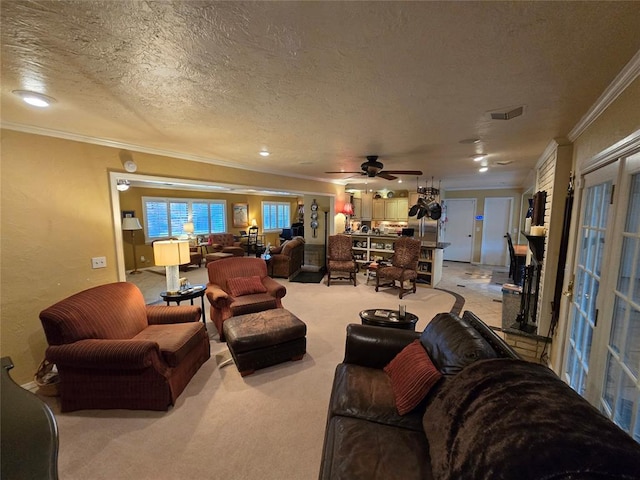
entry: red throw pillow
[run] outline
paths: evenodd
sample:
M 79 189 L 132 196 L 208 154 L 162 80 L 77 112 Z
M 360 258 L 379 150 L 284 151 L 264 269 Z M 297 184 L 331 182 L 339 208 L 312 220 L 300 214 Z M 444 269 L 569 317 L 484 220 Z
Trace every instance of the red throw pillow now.
M 397 409 L 400 415 L 404 415 L 414 409 L 426 396 L 429 391 L 438 381 L 442 376 L 441 372 L 435 367 L 419 340 L 415 340 L 404 348 L 384 369 L 385 373 L 390 377 L 392 388 Z
M 252 276 L 248 277 L 240 277 L 232 278 L 227 280 L 227 286 L 231 295 L 235 297 L 259 293 L 266 293 L 267 289 L 263 284 L 259 276 Z

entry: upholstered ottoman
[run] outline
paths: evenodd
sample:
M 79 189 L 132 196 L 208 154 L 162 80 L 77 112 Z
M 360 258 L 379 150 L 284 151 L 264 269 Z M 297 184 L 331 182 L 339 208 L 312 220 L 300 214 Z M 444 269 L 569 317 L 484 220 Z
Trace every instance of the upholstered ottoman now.
M 278 308 L 260 312 L 231 317 L 224 322 L 223 329 L 227 344 L 238 370 L 243 377 L 252 374 L 255 370 L 290 360 L 301 360 L 306 352 L 306 324 L 284 308 Z
M 232 257 L 233 256 L 235 256 L 231 253 L 215 252 L 217 253 L 209 253 L 205 255 L 205 266 L 214 261 Z

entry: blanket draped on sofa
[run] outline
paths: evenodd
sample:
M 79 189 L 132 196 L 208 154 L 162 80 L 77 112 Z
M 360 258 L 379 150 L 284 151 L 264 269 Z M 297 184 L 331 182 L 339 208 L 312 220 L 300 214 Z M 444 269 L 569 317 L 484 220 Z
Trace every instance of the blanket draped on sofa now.
M 450 480 L 468 478 L 493 480 L 506 479 L 640 479 L 640 449 L 635 442 L 567 385 L 559 380 L 548 367 L 514 359 L 493 359 L 479 361 L 467 367 L 452 380 L 443 385 L 429 407 L 429 415 L 424 418 L 423 426 L 428 439 L 434 478 Z

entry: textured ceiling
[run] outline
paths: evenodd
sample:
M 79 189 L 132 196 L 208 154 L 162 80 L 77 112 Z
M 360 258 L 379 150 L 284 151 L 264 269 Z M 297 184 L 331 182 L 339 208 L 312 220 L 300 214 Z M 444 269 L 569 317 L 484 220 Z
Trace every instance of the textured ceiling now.
M 213 163 L 242 165 L 250 169 L 317 178 L 346 180 L 349 175 L 326 175 L 327 170 L 358 171 L 366 154 L 378 154 L 386 169 L 419 169 L 448 188 L 520 186 L 551 139 L 566 136 L 640 48 L 640 2 L 256 2 L 164 1 L 1 1 L 2 68 L 2 123 L 9 128 L 33 127 L 194 156 Z M 58 99 L 47 112 L 23 105 L 11 91 L 18 89 L 34 90 Z M 511 120 L 489 120 L 489 111 L 505 111 L 524 104 L 524 115 Z M 485 152 L 490 172 L 480 175 L 470 155 Z M 481 138 L 480 144 L 460 144 L 460 139 Z M 273 153 L 265 160 L 257 154 L 263 147 Z M 389 180 L 377 179 L 370 185 L 390 186 Z M 348 182 L 364 182 L 365 177 L 357 176 Z

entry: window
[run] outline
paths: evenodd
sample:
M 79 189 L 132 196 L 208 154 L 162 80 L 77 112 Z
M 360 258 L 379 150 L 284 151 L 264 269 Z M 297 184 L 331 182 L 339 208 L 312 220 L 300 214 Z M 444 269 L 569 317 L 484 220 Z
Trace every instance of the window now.
M 263 222 L 263 231 L 278 230 L 290 227 L 290 203 L 286 202 L 262 202 Z
M 144 228 L 147 241 L 151 241 L 161 238 L 180 236 L 184 234 L 183 226 L 190 218 L 194 225 L 194 235 L 207 235 L 211 233 L 221 233 L 226 231 L 226 200 L 218 200 L 181 199 L 173 198 L 144 197 L 142 199 L 144 214 Z

